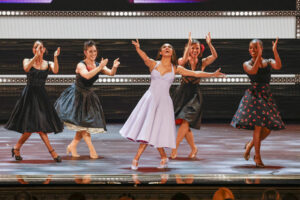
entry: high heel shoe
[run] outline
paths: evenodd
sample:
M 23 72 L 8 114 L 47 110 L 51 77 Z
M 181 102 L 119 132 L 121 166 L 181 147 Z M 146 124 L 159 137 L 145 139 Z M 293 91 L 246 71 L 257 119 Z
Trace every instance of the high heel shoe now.
M 19 155 L 16 155 L 14 151 L 21 151 L 18 149 L 12 148 L 11 151 L 12 153 L 12 157 L 15 157 L 15 160 L 20 161 L 24 159 Z
M 157 168 L 159 169 L 163 169 L 167 168 L 169 159 L 167 158 L 163 158 L 165 159 L 161 159 L 160 164 Z
M 58 156 L 54 158 L 52 155 L 53 152 L 55 152 L 54 148 L 53 150 L 49 151 L 49 153 L 50 153 L 52 157 L 55 162 L 62 162 L 62 161 L 61 157 L 57 155 Z
M 132 170 L 137 170 L 138 168 L 138 161 L 134 159 L 133 159 L 131 167 Z
M 70 145 L 69 146 L 68 144 L 67 149 L 66 151 L 67 155 L 71 152 L 72 157 L 81 157 L 79 156 L 81 155 L 77 154 L 76 149 L 72 149 Z
M 198 152 L 198 148 L 197 147 L 195 152 L 192 151 L 189 155 L 188 158 L 193 159 L 195 159 Z
M 250 143 L 251 142 L 249 139 L 248 143 L 247 141 L 244 147 L 245 151 L 243 155 L 244 158 L 247 162 L 249 160 L 250 156 L 250 152 L 251 151 L 247 152 L 247 147 Z
M 177 155 L 177 149 L 172 149 L 171 158 L 172 159 L 176 159 Z
M 253 158 L 254 160 L 254 161 L 256 164 L 256 168 L 264 168 L 265 166 L 263 162 L 262 163 L 261 158 L 259 162 L 256 162 L 255 158 L 255 154 Z

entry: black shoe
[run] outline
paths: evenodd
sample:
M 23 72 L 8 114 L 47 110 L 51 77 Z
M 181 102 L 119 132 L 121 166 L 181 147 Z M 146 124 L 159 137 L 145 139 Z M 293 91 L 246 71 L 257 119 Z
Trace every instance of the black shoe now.
M 60 156 L 58 156 L 52 159 L 56 162 L 62 162 L 62 160 Z M 48 152 L 51 154 L 52 157 L 52 152 L 56 151 L 54 149 Z
M 19 149 L 16 149 L 12 148 L 11 151 L 12 153 L 12 157 L 15 157 L 15 160 L 20 161 L 24 159 L 19 155 L 15 155 L 15 152 L 13 151 L 19 151 Z

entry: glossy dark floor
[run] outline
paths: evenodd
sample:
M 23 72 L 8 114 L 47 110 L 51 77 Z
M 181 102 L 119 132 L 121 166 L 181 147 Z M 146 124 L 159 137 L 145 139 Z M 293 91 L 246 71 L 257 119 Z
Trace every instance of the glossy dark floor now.
M 2 124 L 0 128 L 0 184 L 30 183 L 35 184 L 49 183 L 54 184 L 74 184 L 78 183 L 101 184 L 156 184 L 160 183 L 173 184 L 233 184 L 300 184 L 300 125 L 288 124 L 285 130 L 273 132 L 263 143 L 261 150 L 265 168 L 256 168 L 253 159 L 254 151 L 251 152 L 251 157 L 249 161 L 243 159 L 244 145 L 252 136 L 252 131 L 234 129 L 227 124 L 203 124 L 201 131 L 193 130 L 199 151 L 196 159 L 192 160 L 187 158 L 190 150 L 185 140 L 180 146 L 178 158 L 170 161 L 167 169 L 161 170 L 156 168 L 159 164 L 160 158 L 157 150 L 149 146 L 141 157 L 138 170 L 134 171 L 130 169 L 131 162 L 139 145 L 121 137 L 118 132 L 123 124 L 108 124 L 108 133 L 104 134 L 92 135 L 93 143 L 99 155 L 99 159 L 90 159 L 88 149 L 83 140 L 78 146 L 78 153 L 82 156 L 78 159 L 65 154 L 67 145 L 73 138 L 74 132 L 67 129 L 62 133 L 55 135 L 50 133 L 49 138 L 56 151 L 63 159 L 62 163 L 55 163 L 37 134 L 32 135 L 30 139 L 26 142 L 21 150 L 23 161 L 15 161 L 11 156 L 11 149 L 18 139 L 20 134 L 4 129 Z M 170 149 L 165 149 L 170 156 Z

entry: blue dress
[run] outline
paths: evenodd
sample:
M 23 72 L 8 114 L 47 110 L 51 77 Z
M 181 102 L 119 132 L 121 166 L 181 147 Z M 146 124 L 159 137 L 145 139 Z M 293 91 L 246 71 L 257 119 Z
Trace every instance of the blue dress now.
M 106 125 L 105 119 L 102 107 L 99 98 L 93 90 L 93 83 L 97 80 L 100 73 L 98 73 L 90 79 L 86 79 L 79 74 L 76 74 L 76 81 L 71 86 L 64 90 L 60 96 L 55 103 L 55 108 L 59 116 L 68 128 L 77 131 L 82 131 L 84 130 L 90 133 L 103 133 L 107 130 Z M 100 64 L 96 62 L 96 67 Z M 80 62 L 86 65 L 84 61 Z

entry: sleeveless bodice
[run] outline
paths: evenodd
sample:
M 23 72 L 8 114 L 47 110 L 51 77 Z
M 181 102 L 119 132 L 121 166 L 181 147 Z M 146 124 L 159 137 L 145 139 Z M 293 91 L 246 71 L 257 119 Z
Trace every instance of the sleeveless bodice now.
M 97 80 L 100 73 L 100 72 L 98 73 L 90 79 L 87 79 L 83 77 L 78 73 L 76 75 L 76 80 L 75 82 L 76 86 L 83 87 L 83 88 L 87 88 L 91 87 L 96 80 Z M 85 62 L 83 61 L 80 62 L 84 64 L 87 66 Z M 94 62 L 96 63 L 96 66 L 100 65 L 99 64 L 98 62 Z
M 182 76 L 181 82 L 187 84 L 199 84 L 200 80 L 200 78 L 188 76 Z M 200 70 L 201 70 L 202 62 L 202 58 L 199 58 L 198 61 L 197 65 L 196 63 L 196 67 L 195 71 Z M 184 67 L 189 70 L 192 70 L 191 66 L 189 62 L 189 60 L 185 65 Z
M 48 69 L 44 70 L 39 70 L 33 67 L 29 70 L 30 71 L 26 73 L 27 77 L 27 85 L 30 86 L 45 86 L 45 84 L 49 71 Z
M 169 95 L 169 91 L 170 87 L 174 80 L 175 76 L 173 66 L 172 64 L 172 71 L 164 74 L 165 75 L 161 75 L 159 71 L 158 72 L 157 67 L 160 63 L 160 61 L 157 61 L 157 63 L 153 70 L 151 72 L 151 79 L 150 90 L 154 92 L 158 92 L 163 95 Z
M 271 66 L 268 64 L 269 65 L 263 68 L 259 68 L 256 74 L 254 75 L 247 74 L 249 78 L 251 81 L 251 83 L 269 83 L 271 79 Z

